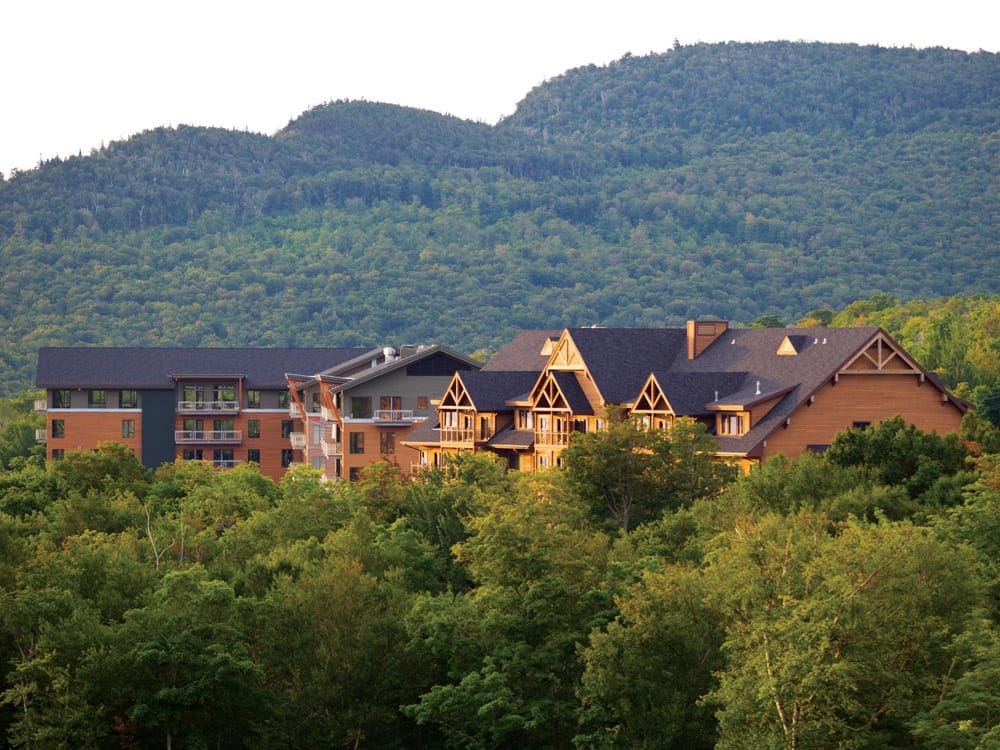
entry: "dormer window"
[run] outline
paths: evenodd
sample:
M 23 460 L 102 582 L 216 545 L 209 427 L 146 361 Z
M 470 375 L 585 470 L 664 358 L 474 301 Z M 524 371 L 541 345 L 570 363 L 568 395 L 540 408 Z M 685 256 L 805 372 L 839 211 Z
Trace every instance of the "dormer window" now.
M 738 436 L 744 434 L 745 430 L 745 416 L 740 413 L 729 413 L 720 415 L 719 420 L 719 434 L 729 436 Z

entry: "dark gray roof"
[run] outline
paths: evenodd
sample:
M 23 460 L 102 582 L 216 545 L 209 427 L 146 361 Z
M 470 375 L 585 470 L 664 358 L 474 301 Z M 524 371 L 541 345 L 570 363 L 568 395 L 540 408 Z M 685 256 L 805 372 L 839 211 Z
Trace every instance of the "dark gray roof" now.
M 514 409 L 505 403 L 513 397 L 530 391 L 538 376 L 538 372 L 510 371 L 469 371 L 460 373 L 459 377 L 477 411 L 482 412 L 509 412 Z
M 607 404 L 619 404 L 632 403 L 651 372 L 669 369 L 676 358 L 677 353 L 686 351 L 686 332 L 682 329 L 575 328 L 569 330 L 569 334 L 584 360 L 598 390 Z
M 541 353 L 546 341 L 558 339 L 562 332 L 561 330 L 539 330 L 523 330 L 508 344 L 498 351 L 482 369 L 486 371 L 498 370 L 505 371 L 532 371 L 539 374 L 548 360 L 548 355 Z
M 436 445 L 440 443 L 440 429 L 439 420 L 436 413 L 424 420 L 413 425 L 401 440 L 404 445 L 424 445 L 431 444 Z
M 534 442 L 534 434 L 532 430 L 522 430 L 514 429 L 513 425 L 507 425 L 489 440 L 487 444 L 490 448 L 505 449 L 527 449 L 531 448 Z
M 593 407 L 583 390 L 574 372 L 555 371 L 551 375 L 558 385 L 560 390 L 567 400 L 568 405 L 574 414 L 593 415 Z
M 39 350 L 36 385 L 42 388 L 98 388 L 170 389 L 174 387 L 172 376 L 244 376 L 246 387 L 261 389 L 286 387 L 285 372 L 319 372 L 369 351 L 362 348 L 237 348 L 45 347 Z
M 710 413 L 706 405 L 718 398 L 724 398 L 739 390 L 748 377 L 747 372 L 699 372 L 683 373 L 658 371 L 653 374 L 666 396 L 675 413 L 688 416 L 702 416 Z

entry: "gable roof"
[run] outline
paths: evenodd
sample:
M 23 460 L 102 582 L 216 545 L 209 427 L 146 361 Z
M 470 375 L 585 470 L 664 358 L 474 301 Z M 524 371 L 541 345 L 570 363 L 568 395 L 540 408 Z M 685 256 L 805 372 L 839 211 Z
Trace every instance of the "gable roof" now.
M 630 404 L 636 397 L 651 372 L 670 368 L 678 353 L 686 350 L 686 331 L 681 329 L 574 328 L 567 331 L 588 369 L 598 390 L 606 404 Z
M 536 329 L 520 331 L 512 341 L 498 351 L 481 370 L 486 371 L 500 370 L 505 371 L 531 371 L 537 373 L 543 369 L 548 359 L 548 353 L 542 353 L 547 342 L 558 339 L 563 330 Z
M 508 400 L 530 390 L 537 377 L 537 372 L 529 371 L 482 371 L 461 372 L 458 376 L 476 410 L 480 412 L 510 412 L 514 408 L 507 404 Z
M 361 348 L 196 348 L 173 347 L 42 347 L 39 352 L 35 386 L 43 388 L 148 389 L 174 389 L 173 376 L 202 377 L 243 377 L 247 388 L 269 389 L 286 387 L 285 373 L 291 371 L 317 372 L 358 356 L 368 350 Z

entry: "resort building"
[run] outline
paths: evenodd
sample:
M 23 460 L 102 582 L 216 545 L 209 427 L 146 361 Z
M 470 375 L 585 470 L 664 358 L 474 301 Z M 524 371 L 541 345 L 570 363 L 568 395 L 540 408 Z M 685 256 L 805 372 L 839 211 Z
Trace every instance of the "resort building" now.
M 419 451 L 422 466 L 439 464 L 443 455 L 464 451 L 490 450 L 504 456 L 510 467 L 530 471 L 560 464 L 560 455 L 574 433 L 601 430 L 610 408 L 638 419 L 651 429 L 669 429 L 677 417 L 689 417 L 701 422 L 718 441 L 718 456 L 748 468 L 777 454 L 793 457 L 805 451 L 823 452 L 838 432 L 854 427 L 864 427 L 897 415 L 922 430 L 955 433 L 969 404 L 950 395 L 935 375 L 925 370 L 880 328 L 731 328 L 726 321 L 691 321 L 683 328 L 651 329 L 586 328 L 525 332 L 478 372 L 457 372 L 439 400 L 436 420 L 428 420 L 410 435 L 406 442 Z

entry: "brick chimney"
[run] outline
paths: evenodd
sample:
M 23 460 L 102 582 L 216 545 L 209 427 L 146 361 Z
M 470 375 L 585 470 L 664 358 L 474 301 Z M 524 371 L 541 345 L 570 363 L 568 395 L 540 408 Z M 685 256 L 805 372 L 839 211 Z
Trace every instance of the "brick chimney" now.
M 728 321 L 687 321 L 687 354 L 689 360 L 693 360 L 709 347 L 713 342 L 728 330 Z

